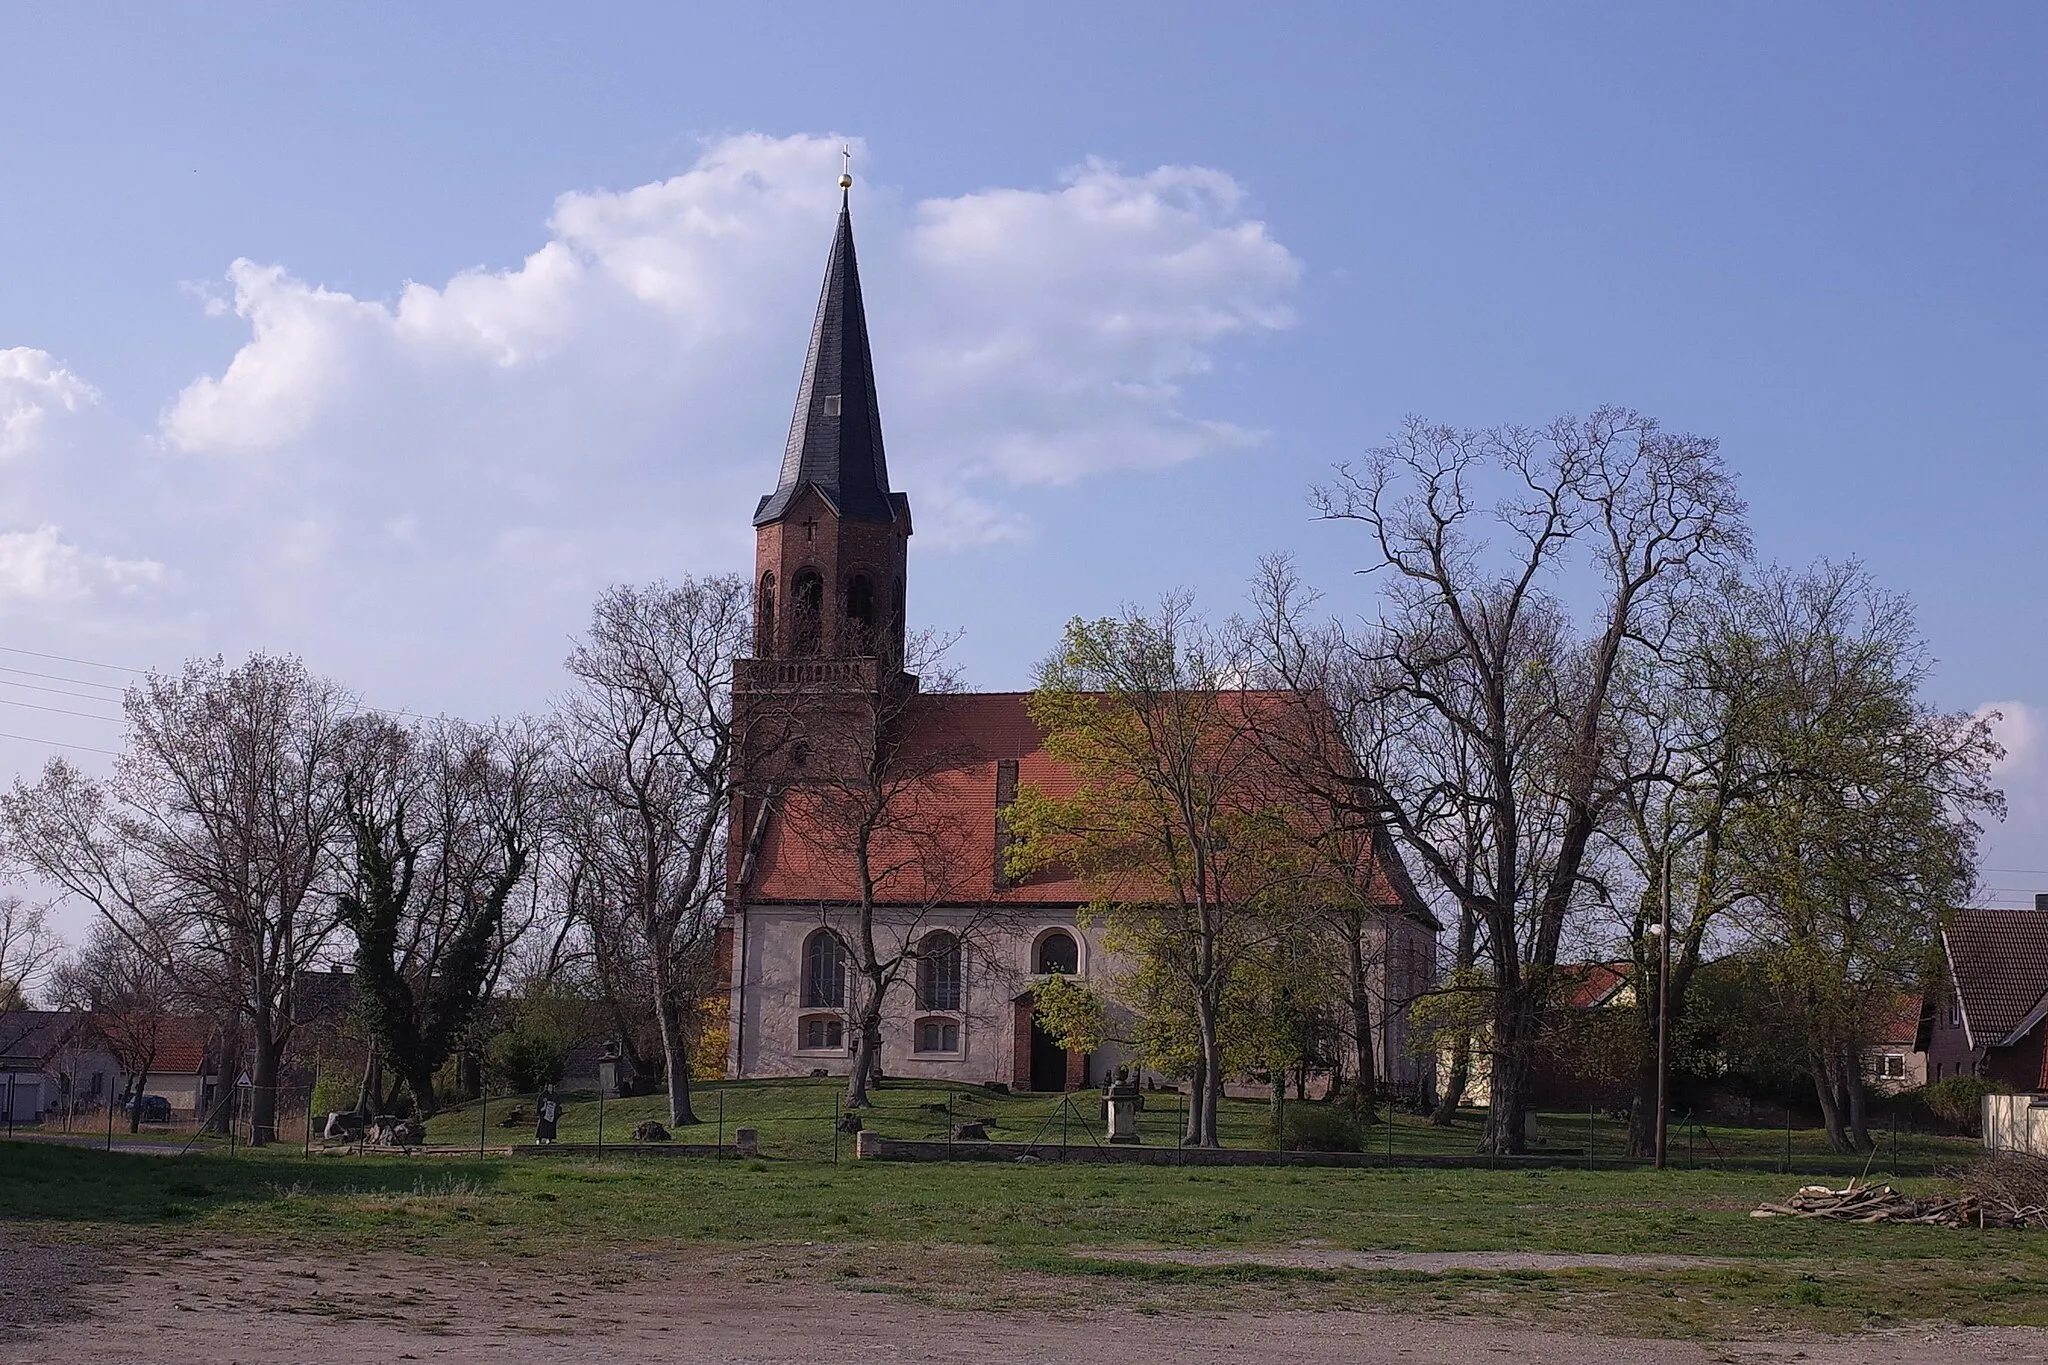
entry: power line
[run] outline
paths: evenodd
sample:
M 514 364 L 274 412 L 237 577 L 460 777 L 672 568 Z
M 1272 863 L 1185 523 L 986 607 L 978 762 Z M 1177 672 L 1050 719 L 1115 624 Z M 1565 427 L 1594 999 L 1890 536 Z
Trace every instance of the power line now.
M 5 678 L 0 678 L 0 686 L 13 687 L 92 701 L 103 704 L 119 705 L 118 699 L 65 689 L 20 682 Z
M 0 673 L 7 673 L 69 683 L 76 685 L 99 688 L 117 692 L 125 691 L 125 685 L 109 684 L 88 680 L 78 679 L 36 671 L 16 668 L 0 665 Z
M 0 697 L 0 705 L 7 705 L 97 720 L 109 723 L 121 723 L 122 718 L 98 713 L 91 713 L 14 700 L 10 698 Z
M 133 674 L 137 674 L 147 671 L 130 667 L 83 659 L 0 645 L 0 650 L 5 652 L 99 668 Z
M 78 750 L 111 756 L 121 756 L 118 751 L 111 751 L 91 746 L 18 735 L 0 731 L 0 739 L 6 739 L 52 747 Z

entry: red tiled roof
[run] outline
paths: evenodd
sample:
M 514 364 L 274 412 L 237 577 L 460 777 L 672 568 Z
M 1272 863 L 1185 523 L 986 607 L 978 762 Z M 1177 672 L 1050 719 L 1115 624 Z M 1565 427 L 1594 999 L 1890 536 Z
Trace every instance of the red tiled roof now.
M 1016 761 L 1019 782 L 1055 796 L 1071 795 L 1078 784 L 1073 772 L 1044 752 L 1044 733 L 1030 716 L 1027 693 L 932 694 L 916 699 L 914 736 L 905 760 L 914 772 L 926 761 L 931 769 L 897 797 L 891 822 L 919 831 L 915 845 L 899 840 L 872 859 L 894 873 L 880 890 L 881 900 L 906 904 L 980 902 L 1074 906 L 1094 898 L 1087 884 L 1061 869 L 1047 869 L 1000 890 L 996 888 L 998 762 Z M 748 898 L 757 902 L 841 902 L 853 898 L 854 862 L 851 850 L 827 846 L 817 802 L 800 791 L 788 795 L 764 832 Z M 1382 865 L 1377 875 L 1389 903 L 1422 908 L 1388 841 L 1377 839 Z M 1288 693 L 1242 693 L 1248 703 L 1276 702 Z
M 1976 1046 L 1996 1045 L 2022 1023 L 2048 993 L 2048 914 L 2033 910 L 1971 909 L 1956 911 L 1942 933 L 1953 984 L 1959 994 L 1971 1042 Z
M 1916 1039 L 1921 1013 L 1921 996 L 1897 992 L 1886 1002 L 1875 1020 L 1875 1031 L 1872 1037 L 1872 1042 L 1889 1044 L 1911 1043 Z
M 1564 1002 L 1567 1008 L 1585 1010 L 1598 1008 L 1607 1004 L 1615 994 L 1629 984 L 1632 963 L 1579 963 L 1558 965 L 1554 972 L 1565 990 Z

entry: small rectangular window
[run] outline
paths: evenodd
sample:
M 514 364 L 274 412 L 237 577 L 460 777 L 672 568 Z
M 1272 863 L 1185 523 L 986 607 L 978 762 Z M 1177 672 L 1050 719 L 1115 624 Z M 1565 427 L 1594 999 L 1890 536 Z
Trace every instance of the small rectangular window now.
M 823 415 L 830 417 L 839 417 L 842 411 L 841 394 L 829 394 L 824 397 L 823 404 Z
M 952 1053 L 959 1051 L 959 1024 L 950 1020 L 930 1019 L 919 1022 L 917 1038 L 917 1052 Z

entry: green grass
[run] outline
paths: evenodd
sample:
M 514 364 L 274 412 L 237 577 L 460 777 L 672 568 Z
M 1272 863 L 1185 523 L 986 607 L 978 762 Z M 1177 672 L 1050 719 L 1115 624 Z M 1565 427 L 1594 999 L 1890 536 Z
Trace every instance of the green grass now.
M 337 1251 L 406 1250 L 426 1256 L 605 1264 L 696 1248 L 844 1248 L 831 1269 L 870 1288 L 975 1283 L 978 1303 L 1000 1303 L 1017 1282 L 1052 1280 L 1137 1307 L 1374 1306 L 1500 1313 L 1524 1319 L 1683 1335 L 1768 1330 L 1787 1325 L 1848 1328 L 1921 1319 L 2048 1324 L 2048 1238 L 2024 1233 L 1750 1219 L 1757 1201 L 1782 1198 L 1797 1178 L 1737 1171 L 1234 1168 L 1187 1169 L 1097 1166 L 567 1158 L 559 1161 L 299 1155 L 295 1150 L 169 1159 L 18 1142 L 0 1147 L 0 1216 L 44 1220 L 92 1236 L 160 1245 L 232 1237 Z M 1639 1252 L 1725 1259 L 1731 1263 L 1674 1270 L 1438 1273 L 1137 1264 L 1104 1254 L 1114 1248 L 1286 1249 L 1305 1244 L 1353 1250 Z M 919 1282 L 915 1265 L 945 1264 Z
M 894 1080 L 875 1093 L 875 1107 L 862 1112 L 863 1125 L 891 1139 L 943 1139 L 954 1121 L 981 1120 L 996 1141 L 1059 1141 L 1082 1145 L 1101 1138 L 1100 1097 L 1093 1092 L 1076 1093 L 1068 1116 L 1058 1095 L 1006 1095 L 974 1086 Z M 680 1143 L 731 1142 L 734 1128 L 750 1125 L 760 1133 L 762 1153 L 782 1159 L 831 1159 L 843 1080 L 798 1080 L 701 1083 L 694 1092 L 699 1126 L 673 1130 Z M 1779 1169 L 1786 1157 L 1784 1129 L 1674 1124 L 1669 1141 L 1671 1160 L 1681 1166 Z M 447 1146 L 531 1144 L 534 1097 L 493 1098 L 481 1114 L 474 1103 L 444 1111 L 429 1123 L 429 1142 Z M 1534 1153 L 1619 1159 L 1627 1148 L 1625 1123 L 1584 1112 L 1541 1114 Z M 1470 1156 L 1476 1151 L 1484 1111 L 1467 1110 L 1447 1129 L 1405 1112 L 1392 1115 L 1391 1147 L 1395 1157 Z M 1967 1161 L 1980 1149 L 1970 1140 L 1902 1133 L 1880 1135 L 1876 1164 L 1890 1170 L 1928 1173 Z M 1227 1100 L 1220 1106 L 1219 1125 L 1225 1147 L 1270 1147 L 1269 1108 L 1265 1101 Z M 1819 1129 L 1795 1129 L 1792 1135 L 1792 1169 L 1827 1174 L 1860 1174 L 1866 1159 L 1829 1153 Z M 606 1143 L 628 1143 L 633 1126 L 646 1119 L 668 1122 L 666 1095 L 606 1100 L 603 1117 Z M 1169 1092 L 1150 1093 L 1139 1119 L 1140 1137 L 1148 1145 L 1173 1147 L 1184 1122 L 1183 1097 Z M 569 1092 L 558 1137 L 566 1143 L 595 1143 L 600 1111 L 595 1092 Z M 1367 1133 L 1367 1148 L 1375 1155 L 1389 1150 L 1385 1108 Z M 516 1104 L 529 1116 L 521 1126 L 507 1130 L 499 1121 Z M 851 1140 L 840 1139 L 839 1153 L 850 1158 Z

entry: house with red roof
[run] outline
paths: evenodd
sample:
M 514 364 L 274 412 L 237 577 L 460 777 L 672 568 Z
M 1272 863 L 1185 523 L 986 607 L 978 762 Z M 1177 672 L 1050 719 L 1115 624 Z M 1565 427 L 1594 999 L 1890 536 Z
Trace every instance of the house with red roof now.
M 755 657 L 738 662 L 734 686 L 735 778 L 721 963 L 728 1076 L 845 1075 L 851 1068 L 859 977 L 848 951 L 856 905 L 874 906 L 880 956 L 904 961 L 902 984 L 885 996 L 882 1060 L 886 1074 L 1060 1091 L 1092 1084 L 1130 1057 L 1114 1043 L 1094 1057 L 1062 1049 L 1035 1019 L 1035 990 L 1056 973 L 1110 995 L 1125 969 L 1086 912 L 1102 891 L 1057 868 L 1017 877 L 1005 865 L 1007 807 L 1025 784 L 1056 795 L 1074 790 L 1075 776 L 1049 756 L 1025 694 L 926 690 L 905 669 L 910 499 L 890 487 L 849 212 L 842 203 L 778 482 L 756 507 Z M 1387 903 L 1375 932 L 1378 1075 L 1413 1082 L 1424 1065 L 1406 1049 L 1405 1004 L 1435 981 L 1435 927 L 1389 844 L 1380 841 L 1376 878 Z M 1302 704 L 1290 694 L 1242 693 L 1247 705 Z M 863 896 L 857 845 L 866 848 L 871 895 Z

